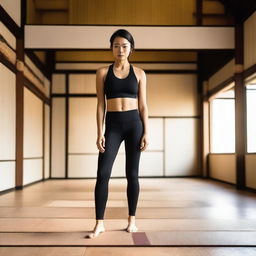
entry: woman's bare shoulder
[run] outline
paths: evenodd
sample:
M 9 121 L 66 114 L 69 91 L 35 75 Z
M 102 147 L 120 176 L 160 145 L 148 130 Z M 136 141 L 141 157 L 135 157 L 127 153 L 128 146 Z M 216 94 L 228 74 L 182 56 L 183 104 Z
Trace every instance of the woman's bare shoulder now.
M 103 66 L 98 68 L 96 72 L 96 74 L 103 78 L 104 81 L 107 74 L 108 70 L 110 66 L 110 65 L 106 66 Z
M 137 67 L 133 65 L 133 67 L 136 77 L 140 78 L 137 80 L 141 80 L 142 77 L 145 76 L 145 72 L 142 68 L 138 67 Z
M 103 66 L 105 67 L 100 67 L 97 69 L 97 73 L 102 74 L 103 74 L 108 72 L 109 66 Z

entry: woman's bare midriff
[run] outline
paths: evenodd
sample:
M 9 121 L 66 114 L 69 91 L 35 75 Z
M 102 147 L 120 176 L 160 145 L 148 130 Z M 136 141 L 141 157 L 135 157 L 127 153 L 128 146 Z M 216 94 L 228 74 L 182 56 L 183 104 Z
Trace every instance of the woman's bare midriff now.
M 114 98 L 112 99 L 108 99 L 107 102 L 107 111 L 126 111 L 136 109 L 138 109 L 138 100 L 134 98 Z

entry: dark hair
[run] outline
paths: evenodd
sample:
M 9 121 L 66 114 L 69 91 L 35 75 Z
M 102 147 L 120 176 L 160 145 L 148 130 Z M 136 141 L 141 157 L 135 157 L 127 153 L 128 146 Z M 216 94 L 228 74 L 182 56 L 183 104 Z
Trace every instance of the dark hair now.
M 123 29 L 118 29 L 120 30 L 115 31 L 112 35 L 110 39 L 110 47 L 112 50 L 114 39 L 117 37 L 121 37 L 126 39 L 130 42 L 131 46 L 131 50 L 133 50 L 135 46 L 134 40 L 132 35 L 127 30 Z

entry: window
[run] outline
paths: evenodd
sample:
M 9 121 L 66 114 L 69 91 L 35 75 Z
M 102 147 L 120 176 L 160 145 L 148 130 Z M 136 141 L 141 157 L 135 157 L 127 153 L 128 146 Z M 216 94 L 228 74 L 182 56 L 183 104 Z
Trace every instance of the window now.
M 234 89 L 232 88 L 217 95 L 211 102 L 211 114 L 210 119 L 211 125 L 210 123 L 211 131 L 211 140 L 210 144 L 212 149 L 210 149 L 211 153 L 235 153 L 235 108 Z
M 253 84 L 253 82 L 249 83 L 246 87 L 246 97 L 247 107 L 246 105 L 247 111 L 247 152 L 250 153 L 255 153 L 256 151 L 256 117 L 255 113 L 256 107 L 256 80 Z

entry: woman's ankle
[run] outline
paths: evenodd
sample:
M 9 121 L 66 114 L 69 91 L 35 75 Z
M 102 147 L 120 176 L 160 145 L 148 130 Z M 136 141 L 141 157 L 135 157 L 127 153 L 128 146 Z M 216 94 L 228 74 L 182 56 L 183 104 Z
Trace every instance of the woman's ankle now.
M 135 216 L 133 216 L 129 215 L 128 218 L 129 222 L 135 221 Z
M 104 224 L 104 220 L 102 219 L 97 219 L 96 221 L 96 225 L 100 225 L 103 226 Z

